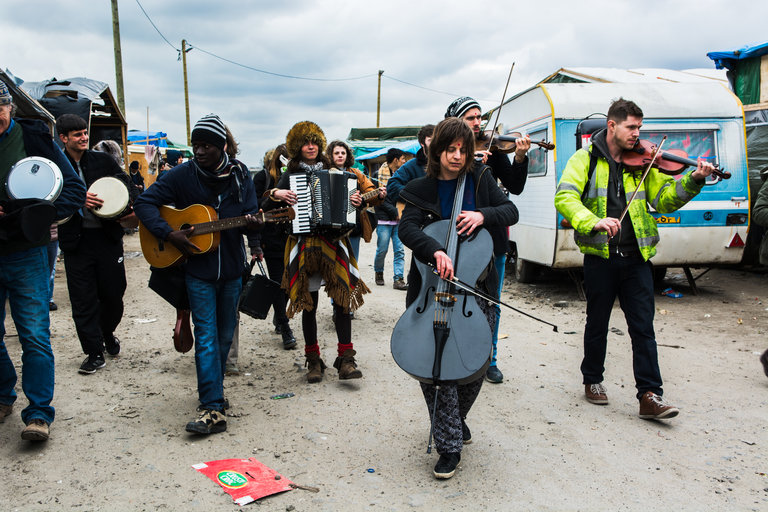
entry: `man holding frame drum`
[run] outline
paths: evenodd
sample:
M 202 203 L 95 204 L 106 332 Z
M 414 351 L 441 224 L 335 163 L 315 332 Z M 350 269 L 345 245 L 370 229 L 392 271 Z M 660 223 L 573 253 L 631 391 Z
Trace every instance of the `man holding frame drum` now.
M 86 121 L 75 114 L 64 114 L 57 119 L 56 127 L 66 155 L 75 171 L 79 173 L 89 190 L 82 206 L 69 220 L 59 226 L 59 242 L 64 255 L 68 287 L 74 322 L 83 351 L 87 356 L 78 370 L 80 374 L 92 374 L 105 366 L 104 350 L 113 357 L 120 353 L 120 343 L 114 332 L 121 320 L 123 312 L 123 297 L 126 287 L 122 237 L 125 231 L 120 222 L 125 217 L 119 217 L 127 204 L 113 205 L 112 196 L 127 198 L 129 205 L 138 193 L 127 174 L 109 154 L 88 149 L 88 133 Z M 115 188 L 115 194 L 107 194 L 103 188 L 93 187 L 97 181 L 102 184 L 111 182 Z M 109 218 L 98 212 L 102 209 L 118 216 Z

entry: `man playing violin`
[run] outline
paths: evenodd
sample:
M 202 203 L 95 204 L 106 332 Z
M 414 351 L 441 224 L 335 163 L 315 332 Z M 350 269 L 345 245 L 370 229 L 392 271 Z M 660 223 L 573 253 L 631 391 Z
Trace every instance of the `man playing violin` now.
M 581 366 L 587 401 L 600 405 L 608 404 L 606 388 L 602 385 L 610 314 L 617 295 L 625 315 L 633 348 L 633 366 L 639 403 L 639 417 L 645 419 L 668 419 L 677 415 L 679 410 L 664 400 L 653 325 L 654 297 L 651 257 L 655 254 L 659 236 L 655 220 L 648 211 L 648 203 L 659 213 L 675 212 L 700 192 L 706 179 L 715 170 L 712 164 L 699 160 L 696 169 L 677 180 L 652 168 L 645 179 L 641 182 L 642 171 L 628 172 L 622 162 L 622 152 L 632 149 L 638 140 L 643 119 L 643 111 L 633 102 L 620 98 L 612 103 L 607 113 L 607 127 L 594 135 L 589 149 L 580 149 L 568 161 L 555 194 L 555 207 L 575 229 L 574 238 L 584 256 L 584 280 L 587 299 L 587 315 L 584 337 L 584 356 Z M 639 192 L 631 201 L 622 220 L 621 216 L 635 189 Z
M 491 168 L 493 177 L 501 181 L 502 185 L 511 193 L 517 195 L 521 194 L 525 185 L 527 177 L 528 161 L 527 153 L 531 145 L 530 139 L 527 135 L 518 138 L 513 144 L 514 150 L 514 157 L 511 163 L 507 154 L 499 150 L 491 151 L 475 147 L 475 153 L 476 165 L 484 164 Z M 479 141 L 489 142 L 490 136 L 481 131 L 482 116 L 480 107 L 477 101 L 470 97 L 462 97 L 455 100 L 448 106 L 445 117 L 457 117 L 461 119 L 472 129 L 479 147 Z M 506 226 L 496 226 L 489 229 L 494 242 L 494 265 L 499 276 L 498 288 L 493 292 L 496 298 L 500 297 L 503 286 L 507 252 L 509 247 L 508 238 L 508 231 Z M 486 379 L 493 383 L 501 383 L 504 377 L 497 365 L 497 349 L 499 322 L 501 310 L 499 306 L 494 306 L 497 316 L 493 332 L 493 351 L 491 363 L 486 373 Z

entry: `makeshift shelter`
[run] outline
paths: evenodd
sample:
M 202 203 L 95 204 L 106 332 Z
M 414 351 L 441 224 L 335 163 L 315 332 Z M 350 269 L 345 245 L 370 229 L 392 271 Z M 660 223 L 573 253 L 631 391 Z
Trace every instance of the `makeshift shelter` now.
M 45 109 L 41 104 L 20 87 L 24 81 L 14 76 L 7 68 L 5 71 L 0 70 L 0 78 L 7 86 L 17 108 L 16 117 L 28 119 L 38 119 L 43 121 L 47 124 L 52 135 L 55 133 L 55 119 L 52 114 Z
M 153 183 L 157 178 L 157 166 L 161 157 L 165 158 L 169 151 L 176 151 L 182 154 L 184 158 L 192 158 L 193 154 L 191 147 L 185 145 L 177 144 L 168 139 L 166 133 L 161 131 L 153 132 L 148 132 L 144 130 L 129 130 L 127 136 L 128 142 L 127 163 L 138 161 L 140 165 L 140 172 L 143 176 L 147 187 Z
M 405 147 L 411 148 L 421 126 L 404 126 L 400 127 L 362 128 L 351 128 L 347 139 L 356 161 L 363 165 L 367 174 L 372 175 L 384 161 L 384 156 L 389 148 L 394 147 L 401 149 L 400 144 L 405 144 Z M 381 150 L 384 152 L 371 158 L 370 154 Z M 416 142 L 416 150 L 411 153 L 415 153 L 419 149 Z M 359 158 L 364 156 L 368 158 Z
M 55 118 L 65 114 L 75 114 L 85 119 L 88 126 L 90 147 L 102 140 L 110 139 L 119 143 L 123 149 L 124 154 L 127 154 L 127 123 L 110 90 L 106 83 L 82 77 L 75 77 L 62 80 L 52 79 L 39 82 L 23 82 L 22 87 L 30 96 L 36 100 Z
M 763 177 L 768 177 L 768 41 L 754 46 L 745 46 L 739 49 L 730 51 L 715 51 L 707 53 L 708 57 L 713 60 L 717 69 L 727 69 L 727 76 L 732 89 L 742 102 L 744 110 L 751 200 L 753 205 L 763 181 Z M 763 235 L 763 228 L 753 224 L 748 237 L 743 263 L 757 263 L 759 243 Z

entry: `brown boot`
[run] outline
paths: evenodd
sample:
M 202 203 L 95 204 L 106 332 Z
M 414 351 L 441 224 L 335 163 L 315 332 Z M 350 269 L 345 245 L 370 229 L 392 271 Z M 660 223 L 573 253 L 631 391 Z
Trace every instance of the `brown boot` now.
M 327 367 L 318 353 L 309 353 L 304 356 L 306 356 L 305 367 L 307 367 L 307 372 L 306 376 L 309 383 L 316 383 L 322 381 L 324 371 Z
M 343 352 L 342 356 L 337 357 L 333 365 L 338 371 L 340 380 L 362 378 L 362 373 L 357 367 L 354 357 L 356 354 L 356 350 L 348 349 Z

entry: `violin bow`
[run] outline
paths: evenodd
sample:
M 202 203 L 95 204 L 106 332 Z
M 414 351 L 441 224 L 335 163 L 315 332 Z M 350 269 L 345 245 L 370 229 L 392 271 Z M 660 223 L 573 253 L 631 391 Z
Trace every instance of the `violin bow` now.
M 501 102 L 497 110 L 496 114 L 496 118 L 495 122 L 491 131 L 490 139 L 488 145 L 489 150 L 492 145 L 493 139 L 496 133 L 496 129 L 498 125 L 501 110 L 504 104 L 508 87 L 515 64 L 515 62 L 513 62 L 510 69 L 503 94 Z
M 558 326 L 548 322 L 532 315 L 503 302 L 502 300 L 496 299 L 464 282 L 454 275 L 453 280 L 448 280 L 442 277 L 441 279 L 448 281 L 460 288 L 466 291 L 474 294 L 492 303 L 500 306 L 504 306 L 518 313 L 545 324 L 553 327 L 553 332 L 558 332 Z M 439 276 L 438 270 L 433 267 L 433 273 Z
M 635 198 L 639 191 L 639 187 L 647 176 L 657 157 L 661 151 L 661 147 L 667 139 L 666 134 L 664 136 L 654 152 L 651 159 L 642 176 L 630 199 L 627 203 L 619 219 L 620 225 L 628 211 L 630 205 Z

